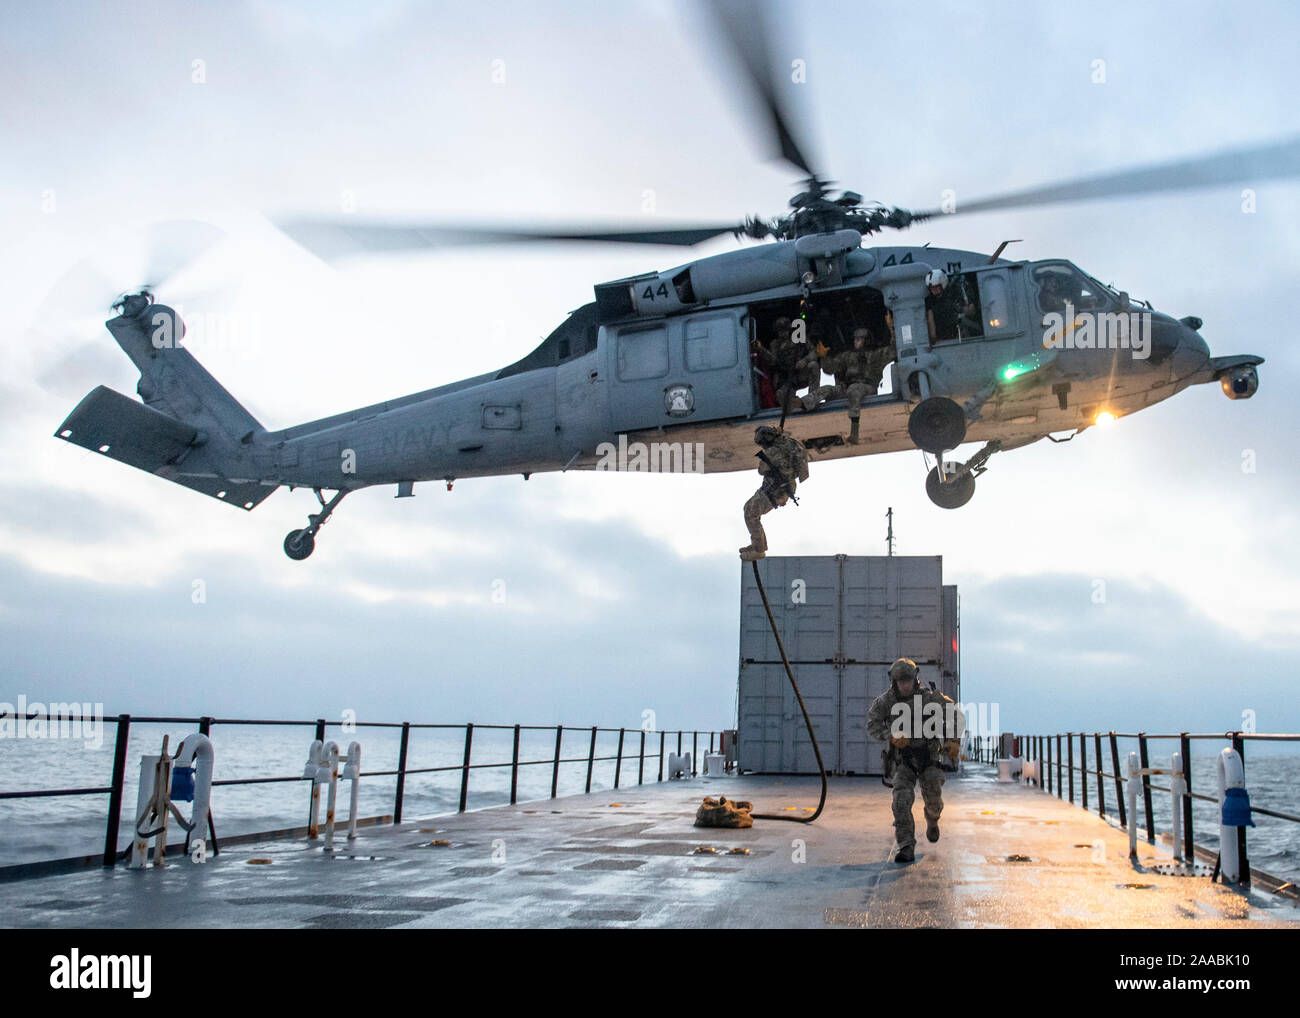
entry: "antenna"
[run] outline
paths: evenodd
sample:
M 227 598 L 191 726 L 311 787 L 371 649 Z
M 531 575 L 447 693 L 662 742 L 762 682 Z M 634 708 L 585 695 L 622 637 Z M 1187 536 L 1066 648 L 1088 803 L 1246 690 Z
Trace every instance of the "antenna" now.
M 888 526 L 887 535 L 887 555 L 891 557 L 894 555 L 894 544 L 893 521 L 892 522 L 893 512 L 892 507 L 889 507 L 887 513 Z

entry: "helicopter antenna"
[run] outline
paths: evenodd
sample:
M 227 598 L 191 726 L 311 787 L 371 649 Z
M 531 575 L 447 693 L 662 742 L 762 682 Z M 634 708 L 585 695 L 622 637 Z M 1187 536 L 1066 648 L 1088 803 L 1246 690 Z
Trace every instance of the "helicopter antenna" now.
M 888 528 L 887 531 L 887 555 L 893 558 L 895 540 L 893 530 L 893 512 L 892 507 L 889 507 L 887 513 Z

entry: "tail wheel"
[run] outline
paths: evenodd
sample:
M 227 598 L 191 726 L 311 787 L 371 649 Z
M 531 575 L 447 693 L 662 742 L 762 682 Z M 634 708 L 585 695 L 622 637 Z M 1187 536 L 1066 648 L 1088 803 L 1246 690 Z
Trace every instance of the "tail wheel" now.
M 961 507 L 971 499 L 975 490 L 975 479 L 968 471 L 946 482 L 940 479 L 937 465 L 929 471 L 926 481 L 926 492 L 931 501 L 941 508 L 952 509 Z
M 966 432 L 965 416 L 960 406 L 947 397 L 933 396 L 920 402 L 912 411 L 908 419 L 909 435 L 916 446 L 934 455 L 956 448 L 964 440 Z
M 283 546 L 286 555 L 291 559 L 297 561 L 305 559 L 314 552 L 314 535 L 306 529 L 292 530 L 286 537 Z

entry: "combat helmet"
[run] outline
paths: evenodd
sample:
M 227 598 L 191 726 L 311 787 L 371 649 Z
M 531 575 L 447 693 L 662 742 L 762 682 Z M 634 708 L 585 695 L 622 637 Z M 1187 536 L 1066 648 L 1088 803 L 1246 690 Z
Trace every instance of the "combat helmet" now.
M 905 658 L 899 658 L 890 666 L 889 673 L 891 685 L 897 690 L 897 684 L 900 679 L 910 678 L 919 684 L 919 673 L 917 665 L 913 660 Z
M 755 444 L 764 445 L 776 440 L 780 434 L 778 429 L 769 425 L 762 425 L 756 428 L 754 435 Z

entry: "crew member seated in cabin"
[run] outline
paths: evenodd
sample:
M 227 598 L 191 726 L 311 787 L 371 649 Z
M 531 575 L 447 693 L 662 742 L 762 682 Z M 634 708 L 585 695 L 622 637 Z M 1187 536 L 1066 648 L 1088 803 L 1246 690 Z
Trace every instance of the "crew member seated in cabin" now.
M 776 364 L 776 393 L 779 406 L 787 413 L 794 408 L 799 390 L 820 384 L 820 363 L 816 350 L 807 341 L 805 323 L 801 320 L 793 325 L 789 318 L 778 318 L 774 324 L 774 337 L 772 343 L 772 354 Z
M 1062 276 L 1059 272 L 1048 270 L 1039 270 L 1036 274 L 1036 281 L 1039 288 L 1038 303 L 1041 311 L 1045 314 L 1055 313 L 1059 314 L 1064 313 L 1067 299 Z
M 854 330 L 854 344 L 852 349 L 843 351 L 828 358 L 825 366 L 834 376 L 835 384 L 831 386 L 817 386 L 803 400 L 804 410 L 813 411 L 825 400 L 839 398 L 847 399 L 850 424 L 849 444 L 857 444 L 859 440 L 860 409 L 863 399 L 875 394 L 880 382 L 883 367 L 878 350 L 869 349 L 871 330 L 861 327 Z
M 772 336 L 769 346 L 772 362 L 772 379 L 779 406 L 785 404 L 788 395 L 787 391 L 801 353 L 797 345 L 793 343 L 790 333 L 790 320 L 785 317 L 779 317 L 772 323 Z

